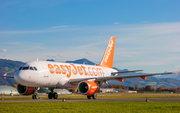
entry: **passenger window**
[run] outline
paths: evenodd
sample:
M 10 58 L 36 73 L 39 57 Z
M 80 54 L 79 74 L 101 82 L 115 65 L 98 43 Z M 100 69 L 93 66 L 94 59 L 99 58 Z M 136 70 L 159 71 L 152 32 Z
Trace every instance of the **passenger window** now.
M 23 67 L 22 70 L 28 70 L 30 68 L 28 67 Z
M 33 69 L 37 71 L 37 68 L 36 67 L 32 67 L 35 68 Z
M 30 67 L 30 70 L 34 70 L 33 67 Z

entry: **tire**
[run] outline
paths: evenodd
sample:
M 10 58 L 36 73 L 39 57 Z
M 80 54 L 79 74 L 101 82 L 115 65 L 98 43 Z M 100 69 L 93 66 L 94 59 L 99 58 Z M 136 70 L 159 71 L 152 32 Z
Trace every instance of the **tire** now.
M 58 98 L 58 94 L 56 93 L 57 92 L 53 93 L 53 98 L 56 99 Z
M 97 94 L 96 93 L 92 95 L 92 98 L 95 99 L 97 98 Z
M 32 97 L 32 99 L 39 99 L 39 95 L 37 94 L 33 94 Z
M 91 96 L 87 96 L 87 99 L 91 99 Z
M 38 100 L 39 99 L 39 95 L 35 94 L 37 95 L 33 95 L 36 97 L 34 98 Z
M 32 99 L 35 99 L 34 93 L 32 96 Z
M 49 99 L 52 99 L 53 94 L 51 93 L 49 93 L 48 96 Z

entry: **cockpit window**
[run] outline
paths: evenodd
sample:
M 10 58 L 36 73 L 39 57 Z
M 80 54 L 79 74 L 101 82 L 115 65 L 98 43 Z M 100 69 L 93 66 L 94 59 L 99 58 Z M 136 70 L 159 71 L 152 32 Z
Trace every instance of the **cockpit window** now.
M 32 67 L 35 68 L 33 69 L 37 71 L 37 68 L 36 67 Z
M 30 70 L 34 70 L 33 67 L 30 67 Z
M 19 70 L 32 70 L 37 71 L 37 68 L 35 67 L 30 67 L 32 66 L 28 67 L 30 66 L 26 67 L 28 66 L 24 67 L 20 67 Z
M 23 67 L 22 70 L 28 70 L 30 68 L 28 67 Z

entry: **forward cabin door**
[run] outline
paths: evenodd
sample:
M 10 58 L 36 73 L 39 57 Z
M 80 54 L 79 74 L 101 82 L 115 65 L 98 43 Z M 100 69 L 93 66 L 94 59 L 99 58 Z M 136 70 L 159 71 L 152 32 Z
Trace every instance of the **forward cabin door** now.
M 42 64 L 41 64 L 43 68 L 43 71 L 44 77 L 49 77 L 48 68 L 46 65 Z

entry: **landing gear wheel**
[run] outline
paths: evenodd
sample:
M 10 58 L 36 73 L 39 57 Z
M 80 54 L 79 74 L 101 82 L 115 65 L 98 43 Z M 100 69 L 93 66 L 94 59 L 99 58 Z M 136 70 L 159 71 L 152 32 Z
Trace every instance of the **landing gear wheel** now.
M 53 98 L 56 99 L 58 98 L 58 95 L 55 91 L 52 95 Z
M 39 99 L 39 95 L 35 95 L 35 99 L 39 100 L 37 99 Z
M 39 99 L 39 95 L 37 94 L 33 94 L 32 97 L 32 99 Z
M 92 95 L 92 98 L 95 99 L 97 98 L 97 94 L 96 93 Z
M 35 95 L 32 95 L 32 99 L 35 99 Z
M 91 95 L 86 97 L 89 99 L 91 99 Z
M 57 99 L 58 97 L 58 96 L 57 92 L 54 92 L 54 88 L 50 88 L 51 91 L 48 95 L 49 100 L 50 99 L 54 98 L 52 99 Z
M 39 87 L 34 87 L 33 90 L 34 88 L 34 92 L 32 96 L 32 99 L 37 99 L 38 101 L 39 97 L 39 96 L 37 91 L 41 88 Z
M 51 92 L 48 94 L 48 98 L 51 99 L 52 99 L 53 94 Z

